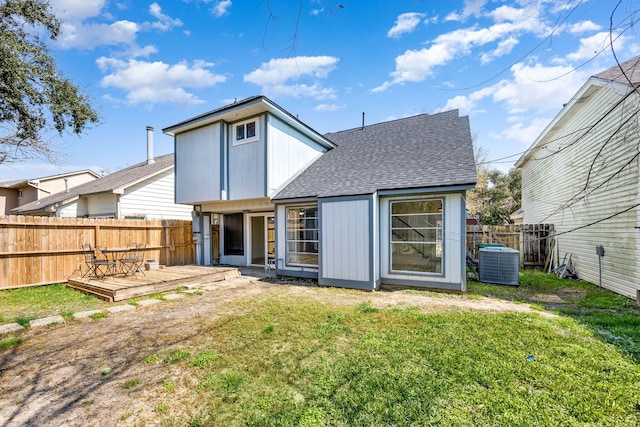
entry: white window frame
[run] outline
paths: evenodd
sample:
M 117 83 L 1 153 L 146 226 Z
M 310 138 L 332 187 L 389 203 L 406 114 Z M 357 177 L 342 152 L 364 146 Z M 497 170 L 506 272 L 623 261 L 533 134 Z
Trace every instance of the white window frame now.
M 259 118 L 255 118 L 236 123 L 232 127 L 232 131 L 233 145 L 235 146 L 244 144 L 254 142 L 259 140 Z M 247 137 L 247 126 L 253 122 L 255 131 L 253 136 Z M 237 138 L 238 127 L 243 129 L 243 137 L 240 139 Z
M 18 199 L 22 199 L 23 197 L 23 191 L 22 189 L 18 189 L 17 192 L 17 197 Z
M 319 209 L 318 205 L 306 205 L 304 206 L 287 206 L 285 209 L 285 222 L 286 226 L 285 235 L 285 263 L 287 266 L 306 267 L 319 267 Z M 290 219 L 289 214 L 290 210 L 311 209 L 316 208 L 316 217 L 305 217 L 305 219 L 312 218 L 310 219 L 315 219 L 317 228 L 306 228 L 298 229 L 299 232 L 301 229 L 303 234 L 309 231 L 315 231 L 317 234 L 317 239 L 306 239 L 302 240 L 289 238 L 289 233 L 290 229 L 289 224 Z M 289 243 L 301 243 L 299 242 L 313 243 L 314 241 L 317 248 L 315 254 L 317 256 L 317 260 L 316 264 L 293 263 L 289 261 L 291 252 L 289 249 Z M 296 252 L 296 254 L 312 254 L 313 252 Z

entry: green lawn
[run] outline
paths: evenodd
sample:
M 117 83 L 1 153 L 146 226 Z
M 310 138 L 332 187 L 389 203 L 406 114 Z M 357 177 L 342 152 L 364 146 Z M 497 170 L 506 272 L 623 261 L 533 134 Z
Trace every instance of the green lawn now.
M 467 297 L 472 299 L 488 296 L 536 305 L 539 310 L 558 314 L 551 317 L 536 313 L 494 313 L 458 310 L 427 314 L 415 308 L 376 308 L 365 302 L 354 308 L 340 304 L 339 291 L 334 302 L 312 303 L 299 297 L 273 298 L 258 296 L 233 303 L 239 314 L 214 320 L 197 318 L 204 331 L 156 353 L 150 352 L 138 361 L 140 377 L 122 383 L 123 390 L 141 390 L 154 408 L 156 424 L 166 426 L 295 426 L 617 426 L 640 425 L 640 312 L 634 302 L 587 283 L 524 271 L 518 287 L 496 286 L 470 281 Z M 0 308 L 4 322 L 21 316 L 98 308 L 105 303 L 56 285 L 43 297 L 44 288 L 0 292 Z M 116 415 L 124 420 L 136 414 L 126 412 Z M 15 343 L 6 343 L 6 347 L 20 346 L 19 337 Z
M 252 312 L 212 323 L 207 334 L 159 354 L 150 354 L 140 363 L 155 364 L 156 373 L 165 374 L 165 381 L 148 388 L 162 397 L 155 403 L 163 409 L 163 425 L 284 426 L 421 426 L 432 425 L 455 426 L 625 426 L 640 424 L 640 414 L 636 407 L 640 397 L 640 369 L 631 357 L 602 340 L 578 320 L 564 316 L 549 318 L 537 314 L 507 313 L 500 314 L 462 311 L 428 314 L 415 309 L 376 309 L 366 304 L 350 308 L 338 305 L 308 303 L 302 300 L 251 300 Z M 189 373 L 196 388 L 175 395 L 175 373 L 177 368 Z M 189 401 L 190 419 L 171 414 L 185 412 L 184 401 Z M 166 392 L 167 380 L 172 389 Z
M 472 297 L 477 295 L 535 304 L 543 309 L 574 319 L 591 330 L 599 339 L 616 346 L 631 357 L 636 363 L 640 363 L 640 310 L 635 301 L 583 281 L 560 279 L 553 275 L 544 274 L 533 271 L 525 270 L 520 273 L 520 287 L 499 286 L 471 281 L 468 282 L 468 294 Z M 555 298 L 545 298 L 549 296 L 559 297 L 560 301 Z
M 55 315 L 69 316 L 76 312 L 91 310 L 107 307 L 112 304 L 98 299 L 93 296 L 83 294 L 67 287 L 63 284 L 32 287 L 0 291 L 0 324 L 16 322 L 24 325 L 33 319 Z

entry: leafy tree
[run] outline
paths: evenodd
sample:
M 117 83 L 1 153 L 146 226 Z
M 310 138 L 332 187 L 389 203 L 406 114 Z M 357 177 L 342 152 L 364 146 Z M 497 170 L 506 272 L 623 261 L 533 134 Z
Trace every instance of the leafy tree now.
M 90 124 L 98 122 L 98 117 L 87 99 L 74 84 L 62 75 L 41 36 L 48 34 L 50 39 L 55 40 L 60 31 L 60 20 L 53 14 L 48 0 L 0 0 L 0 163 L 17 161 L 35 157 L 53 160 L 53 151 L 49 140 L 45 140 L 42 135 L 54 128 L 60 136 L 66 129 L 80 135 Z
M 520 170 L 513 168 L 507 173 L 486 167 L 487 156 L 485 151 L 480 147 L 476 146 L 475 151 L 477 175 L 478 180 L 475 189 L 467 193 L 467 208 L 470 213 L 479 216 L 481 224 L 490 225 L 503 225 L 511 222 L 510 215 L 521 207 L 521 177 Z

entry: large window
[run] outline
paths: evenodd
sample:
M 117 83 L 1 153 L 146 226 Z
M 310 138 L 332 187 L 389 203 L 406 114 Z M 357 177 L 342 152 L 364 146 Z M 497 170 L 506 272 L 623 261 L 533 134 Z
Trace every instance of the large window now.
M 245 143 L 252 142 L 258 140 L 257 120 L 253 120 L 247 121 L 240 123 L 234 125 L 234 145 L 237 145 Z
M 244 244 L 243 221 L 243 213 L 238 213 L 236 214 L 224 215 L 224 255 L 244 255 Z
M 318 209 L 315 205 L 314 207 L 305 207 L 287 208 L 287 214 L 286 265 L 318 266 Z
M 442 239 L 443 203 L 442 199 L 427 199 L 423 200 L 400 201 L 391 202 L 391 271 L 401 271 L 431 273 L 442 273 Z

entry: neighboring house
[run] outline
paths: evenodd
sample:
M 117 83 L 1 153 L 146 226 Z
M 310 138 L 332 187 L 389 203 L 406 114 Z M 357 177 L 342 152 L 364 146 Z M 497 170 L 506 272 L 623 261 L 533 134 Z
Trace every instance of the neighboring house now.
M 475 165 L 468 119 L 453 111 L 432 115 L 425 114 L 325 135 L 319 134 L 267 98 L 257 95 L 166 128 L 163 132 L 175 137 L 176 171 L 176 202 L 192 204 L 198 215 L 193 225 L 198 239 L 199 263 L 209 264 L 213 261 L 212 250 L 220 254 L 220 262 L 238 265 L 274 266 L 280 275 L 318 278 L 319 284 L 373 290 L 384 284 L 466 290 L 465 267 L 465 191 L 474 187 L 476 180 Z M 217 220 L 220 224 L 219 247 L 213 248 L 211 226 Z
M 192 220 L 192 207 L 174 203 L 174 154 L 167 154 L 154 159 L 150 147 L 147 160 L 95 180 L 52 195 L 38 201 L 27 204 L 13 210 L 14 214 L 66 217 L 107 218 L 124 219 L 175 219 Z M 152 128 L 148 127 L 148 143 L 152 145 Z
M 0 215 L 12 215 L 11 210 L 16 208 L 41 199 L 50 195 L 99 178 L 99 175 L 90 170 L 83 170 L 33 179 L 25 179 L 0 182 Z
M 579 277 L 634 299 L 640 289 L 640 217 L 640 177 L 638 160 L 640 143 L 637 114 L 640 98 L 636 89 L 640 79 L 640 56 L 590 77 L 544 130 L 516 164 L 522 171 L 522 205 L 525 224 L 553 223 L 557 236 L 557 247 L 561 263 L 565 254 L 570 254 L 572 262 Z M 599 259 L 596 247 L 604 248 L 604 255 Z
M 524 214 L 524 210 L 521 208 L 511 214 L 510 217 L 511 220 L 514 225 L 521 225 L 523 224 Z

